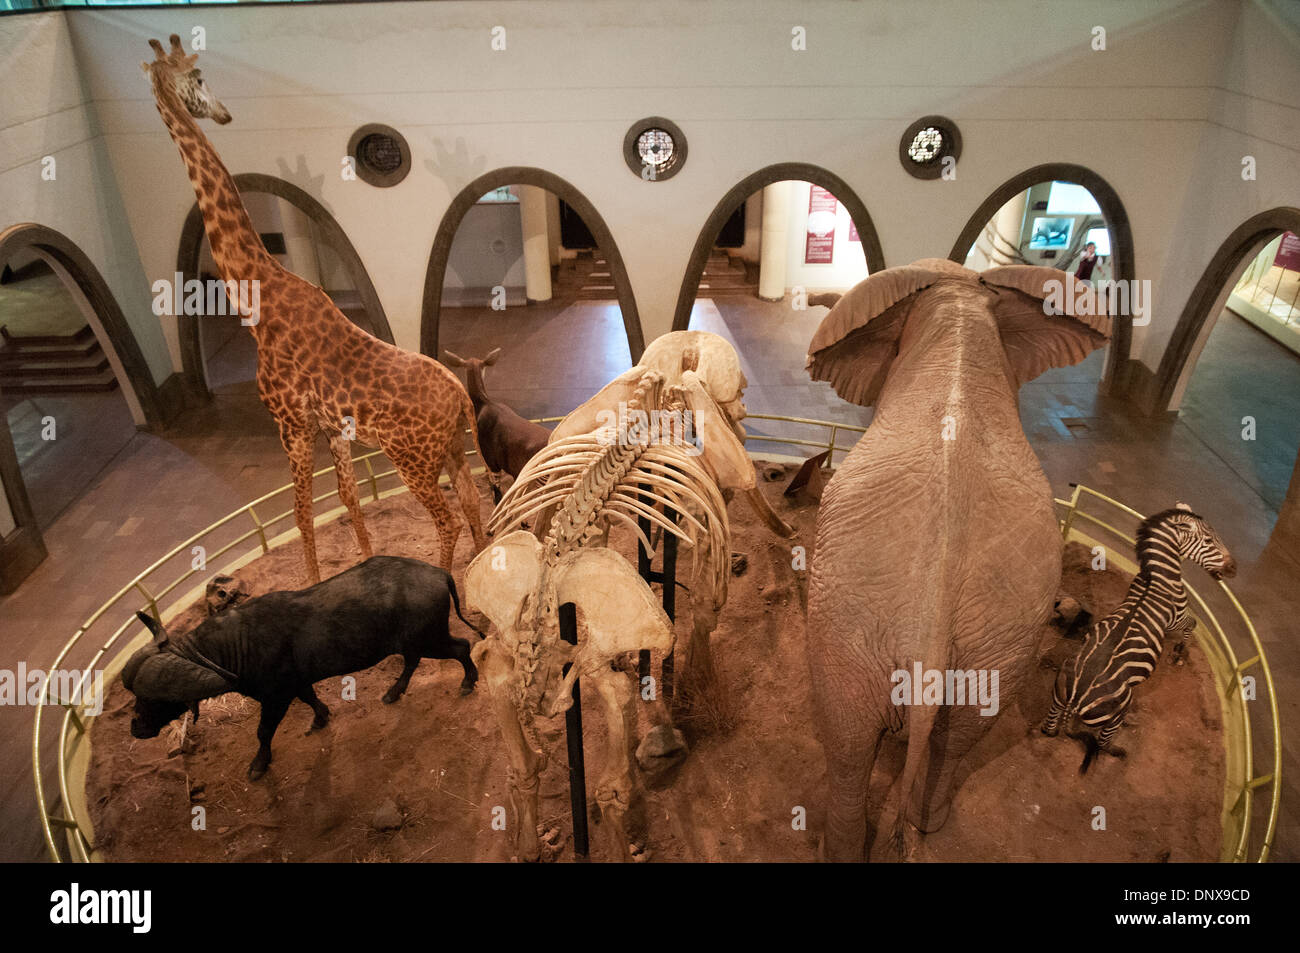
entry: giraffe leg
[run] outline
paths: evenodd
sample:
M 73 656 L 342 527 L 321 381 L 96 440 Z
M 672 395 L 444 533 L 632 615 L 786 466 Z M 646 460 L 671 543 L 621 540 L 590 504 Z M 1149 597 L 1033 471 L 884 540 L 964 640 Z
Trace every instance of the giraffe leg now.
M 495 636 L 490 636 L 472 649 L 472 659 L 487 686 L 493 710 L 498 718 L 509 761 L 507 773 L 509 790 L 515 825 L 513 840 L 517 856 L 524 861 L 540 860 L 541 847 L 537 831 L 540 776 L 545 760 L 544 755 L 531 747 L 522 729 L 519 713 L 510 697 L 515 665 L 509 653 Z
M 444 463 L 461 507 L 468 522 L 474 543 L 476 553 L 482 551 L 487 542 L 483 529 L 480 511 L 480 495 L 471 473 L 471 468 L 460 446 L 453 446 L 446 456 Z
M 353 462 L 351 455 L 351 441 L 340 434 L 330 438 L 330 448 L 335 464 L 339 496 L 347 509 L 363 559 L 369 559 L 373 554 L 371 544 L 365 524 L 359 501 Z
M 440 546 L 439 565 L 450 571 L 455 547 L 461 527 L 460 522 L 450 507 L 439 484 L 440 471 L 430 466 L 413 466 L 408 462 L 394 460 L 394 465 L 405 484 L 413 495 L 423 504 L 433 520 L 439 536 Z
M 314 517 L 312 503 L 313 450 L 314 434 L 306 428 L 292 428 L 281 425 L 281 442 L 289 459 L 294 485 L 294 510 L 296 524 L 303 541 L 306 573 L 310 586 L 320 582 L 320 573 L 314 535 Z

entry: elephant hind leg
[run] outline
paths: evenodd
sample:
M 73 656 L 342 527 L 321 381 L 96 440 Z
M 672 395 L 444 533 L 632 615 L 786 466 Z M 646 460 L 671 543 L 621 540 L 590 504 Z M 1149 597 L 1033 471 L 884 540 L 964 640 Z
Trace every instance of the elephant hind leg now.
M 868 827 L 867 818 L 867 802 L 869 781 L 885 728 L 883 721 L 856 734 L 849 744 L 827 744 L 829 793 L 825 832 L 825 860 L 833 862 L 859 862 L 866 859 Z
M 907 820 L 922 833 L 931 833 L 940 829 L 948 818 L 955 787 L 956 774 L 969 751 L 994 723 L 995 717 L 981 715 L 977 704 L 944 707 L 939 713 L 929 741 L 928 759 L 910 794 L 907 807 Z

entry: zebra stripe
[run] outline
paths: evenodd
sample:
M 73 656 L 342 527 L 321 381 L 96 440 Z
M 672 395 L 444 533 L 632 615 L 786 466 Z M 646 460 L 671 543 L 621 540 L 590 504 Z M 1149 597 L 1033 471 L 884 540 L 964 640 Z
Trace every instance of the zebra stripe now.
M 1167 633 L 1181 633 L 1175 656 L 1181 655 L 1194 621 L 1187 613 L 1187 597 L 1181 574 L 1182 559 L 1197 563 L 1217 578 L 1233 575 L 1236 566 L 1225 545 L 1205 520 L 1180 503 L 1174 508 L 1151 516 L 1140 525 L 1137 537 L 1138 571 L 1121 606 L 1089 629 L 1078 652 L 1061 667 L 1055 685 L 1052 705 L 1040 730 L 1053 737 L 1072 720 L 1083 727 L 1088 750 L 1079 771 L 1084 773 L 1096 751 L 1124 754 L 1110 745 L 1132 702 L 1132 689 L 1149 678 L 1158 663 Z

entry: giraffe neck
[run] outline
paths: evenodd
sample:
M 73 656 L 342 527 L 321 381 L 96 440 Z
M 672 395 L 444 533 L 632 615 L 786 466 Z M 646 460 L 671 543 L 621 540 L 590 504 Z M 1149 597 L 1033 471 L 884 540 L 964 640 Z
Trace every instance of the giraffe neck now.
M 151 83 L 159 112 L 186 165 L 189 178 L 196 194 L 215 263 L 222 278 L 231 281 L 258 279 L 276 267 L 276 262 L 266 251 L 252 223 L 233 180 L 211 143 L 178 97 L 164 69 L 156 68 L 151 71 Z

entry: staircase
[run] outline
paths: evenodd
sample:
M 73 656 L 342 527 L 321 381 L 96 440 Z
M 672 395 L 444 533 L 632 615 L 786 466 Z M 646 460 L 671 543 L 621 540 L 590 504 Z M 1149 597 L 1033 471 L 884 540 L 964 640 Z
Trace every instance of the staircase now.
M 598 251 L 580 251 L 575 259 L 563 259 L 553 271 L 553 294 L 557 297 L 582 300 L 615 299 L 617 295 L 608 264 Z M 710 297 L 733 295 L 756 295 L 758 288 L 758 265 L 749 264 L 722 249 L 714 248 L 707 260 L 697 297 Z
M 757 295 L 758 287 L 758 272 L 757 265 L 751 265 L 719 248 L 713 248 L 707 261 L 701 278 L 696 296 L 702 298 L 739 295 L 752 296 Z
M 108 392 L 118 388 L 118 382 L 92 329 L 87 324 L 73 334 L 12 336 L 7 327 L 0 326 L 0 392 L 7 394 L 45 394 L 97 392 Z
M 588 300 L 606 300 L 615 299 L 617 295 L 608 263 L 600 253 L 587 250 L 578 252 L 577 257 L 572 259 L 562 259 L 553 274 L 553 296 L 569 299 Z

